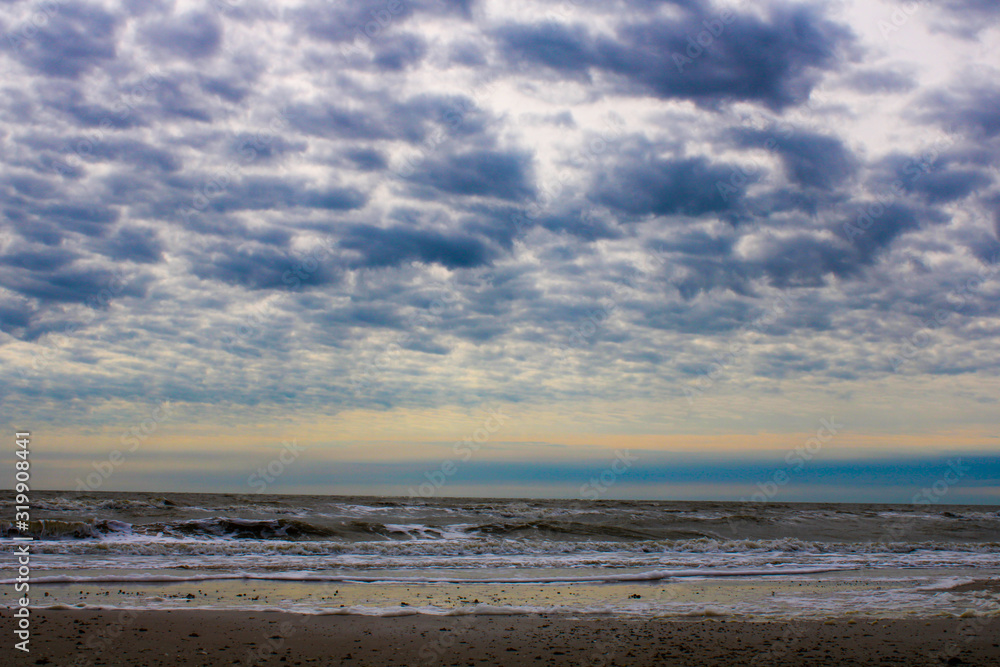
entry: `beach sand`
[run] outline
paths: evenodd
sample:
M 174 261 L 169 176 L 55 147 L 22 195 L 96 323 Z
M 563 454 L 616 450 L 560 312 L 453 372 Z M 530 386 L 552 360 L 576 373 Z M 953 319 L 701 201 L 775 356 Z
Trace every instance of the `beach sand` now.
M 576 666 L 633 665 L 982 665 L 1000 665 L 1000 618 L 939 618 L 920 620 L 833 619 L 825 621 L 738 621 L 721 618 L 650 619 L 609 616 L 512 615 L 367 617 L 338 615 L 316 616 L 271 612 L 196 610 L 185 611 L 57 610 L 32 610 L 30 656 L 6 648 L 18 664 L 83 665 L 449 665 L 572 665 Z

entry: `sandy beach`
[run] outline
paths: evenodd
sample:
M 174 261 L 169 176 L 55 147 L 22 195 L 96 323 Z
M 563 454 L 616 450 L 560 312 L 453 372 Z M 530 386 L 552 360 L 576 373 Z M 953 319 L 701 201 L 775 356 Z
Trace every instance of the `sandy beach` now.
M 839 665 L 983 665 L 1000 664 L 999 619 L 962 619 L 890 620 L 834 619 L 825 621 L 759 622 L 706 618 L 688 620 L 615 617 L 574 618 L 551 615 L 432 617 L 419 615 L 388 618 L 353 616 L 308 616 L 275 612 L 35 610 L 30 655 L 19 659 L 19 664 L 82 665 L 542 665 L 776 665 L 834 664 Z

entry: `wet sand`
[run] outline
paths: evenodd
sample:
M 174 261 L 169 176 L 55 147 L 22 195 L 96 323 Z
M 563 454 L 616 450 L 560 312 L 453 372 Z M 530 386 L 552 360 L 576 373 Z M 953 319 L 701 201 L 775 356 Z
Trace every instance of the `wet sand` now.
M 873 665 L 1000 665 L 1000 618 L 950 618 L 891 620 L 835 619 L 824 621 L 737 621 L 720 618 L 655 619 L 603 616 L 579 618 L 549 615 L 431 617 L 304 616 L 280 612 L 32 610 L 30 656 L 7 647 L 3 664 L 96 665 L 443 665 L 570 665 L 595 667 L 609 665 Z
M 167 582 L 35 583 L 31 589 L 43 606 L 132 608 L 139 607 L 149 610 L 204 609 L 252 612 L 269 608 L 304 614 L 322 610 L 376 611 L 440 609 L 460 612 L 501 613 L 515 609 L 540 613 L 602 612 L 645 617 L 718 615 L 754 621 L 796 619 L 825 620 L 832 617 L 921 619 L 957 616 L 971 610 L 980 615 L 1000 615 L 996 593 L 1000 588 L 1000 578 L 971 580 L 974 571 L 886 570 L 847 570 L 814 576 L 691 579 L 609 584 L 576 583 L 564 584 L 493 584 L 363 583 L 280 580 L 228 580 Z M 164 571 L 160 574 L 184 576 L 184 571 Z M 46 572 L 73 576 L 76 571 Z

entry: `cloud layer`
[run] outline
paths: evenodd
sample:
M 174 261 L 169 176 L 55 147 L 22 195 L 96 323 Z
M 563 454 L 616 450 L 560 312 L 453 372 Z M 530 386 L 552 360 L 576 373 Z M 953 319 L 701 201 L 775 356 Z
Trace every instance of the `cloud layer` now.
M 761 6 L 632 0 L 537 4 L 435 0 L 270 3 L 220 1 L 196 10 L 179 3 L 5 3 L 0 144 L 0 359 L 6 369 L 5 410 L 42 419 L 87 412 L 87 405 L 171 400 L 223 411 L 234 405 L 325 411 L 476 405 L 484 401 L 571 406 L 583 400 L 662 402 L 686 410 L 704 393 L 769 396 L 815 391 L 864 400 L 866 385 L 903 378 L 967 377 L 946 399 L 994 406 L 1000 395 L 986 382 L 998 372 L 1000 94 L 995 60 L 998 16 L 989 3 L 954 1 L 897 17 L 898 3 L 771 3 Z

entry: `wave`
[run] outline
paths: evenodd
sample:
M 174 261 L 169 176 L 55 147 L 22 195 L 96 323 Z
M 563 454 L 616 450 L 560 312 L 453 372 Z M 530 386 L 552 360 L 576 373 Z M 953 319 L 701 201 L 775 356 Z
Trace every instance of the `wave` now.
M 57 575 L 32 577 L 34 584 L 59 583 L 89 584 L 100 583 L 172 583 L 229 580 L 256 580 L 312 582 L 441 584 L 524 584 L 645 582 L 684 578 L 707 578 L 805 575 L 859 569 L 847 566 L 831 566 L 827 567 L 781 567 L 752 569 L 696 568 L 680 570 L 652 570 L 643 572 L 599 575 L 520 577 L 447 577 L 423 576 L 404 577 L 396 576 L 360 576 L 352 574 L 323 574 L 299 572 L 271 573 L 253 573 L 243 572 L 212 574 L 195 574 L 182 576 L 157 574 L 114 574 L 89 576 Z M 4 579 L 0 584 L 13 584 L 16 579 Z
M 129 533 L 132 525 L 113 520 L 69 521 L 54 519 L 29 520 L 27 530 L 18 529 L 12 522 L 0 522 L 0 537 L 8 537 L 29 536 L 39 539 L 77 539 L 100 538 L 112 534 Z
M 646 605 L 606 606 L 496 605 L 480 603 L 451 608 L 430 605 L 381 607 L 373 606 L 313 607 L 301 605 L 290 605 L 285 607 L 227 606 L 218 609 L 259 613 L 269 612 L 307 616 L 349 616 L 394 617 L 416 616 L 453 617 L 537 615 L 569 617 L 631 613 L 638 615 L 650 615 Z M 50 605 L 37 607 L 38 610 L 68 610 L 133 612 L 154 609 L 160 611 L 191 611 L 191 606 L 128 607 L 124 606 L 80 604 L 72 605 L 58 603 Z M 699 606 L 692 609 L 678 610 L 654 610 L 657 617 L 696 618 L 726 617 L 733 615 L 726 610 L 710 606 Z
M 303 519 L 251 519 L 235 517 L 213 517 L 181 521 L 134 524 L 108 520 L 71 521 L 55 520 L 32 521 L 27 531 L 16 532 L 42 539 L 79 539 L 100 538 L 106 535 L 127 532 L 138 535 L 291 541 L 338 538 L 346 540 L 377 537 L 388 539 L 425 540 L 485 537 L 535 539 L 550 537 L 584 540 L 599 537 L 628 541 L 639 541 L 665 537 L 678 539 L 709 537 L 696 531 L 668 531 L 667 535 L 615 526 L 606 526 L 564 521 L 521 521 L 480 524 L 454 524 L 442 526 L 429 526 L 421 524 L 388 524 L 359 520 L 320 523 Z M 7 536 L 15 533 L 11 522 L 0 523 L 0 534 Z
M 652 538 L 683 539 L 711 537 L 706 533 L 689 530 L 661 530 L 653 531 L 628 528 L 618 525 L 606 525 L 569 521 L 533 520 L 483 524 L 475 527 L 475 533 L 490 536 L 536 536 L 553 535 L 582 538 L 603 537 L 617 538 L 623 540 L 648 540 Z
M 81 521 L 47 519 L 30 521 L 27 531 L 16 530 L 11 522 L 0 522 L 0 537 L 29 535 L 37 539 L 32 548 L 35 553 L 162 555 L 172 553 L 179 555 L 248 554 L 414 556 L 537 555 L 588 553 L 674 554 L 741 554 L 812 555 L 835 554 L 904 554 L 922 552 L 949 552 L 971 554 L 1000 554 L 1000 541 L 969 542 L 952 540 L 892 541 L 817 541 L 788 537 L 776 539 L 726 539 L 683 530 L 669 531 L 670 537 L 652 539 L 642 531 L 569 522 L 516 521 L 479 524 L 468 523 L 433 526 L 418 524 L 386 524 L 361 520 L 316 522 L 297 518 L 249 519 L 234 517 L 214 517 L 192 520 L 134 524 L 110 519 Z
M 782 550 L 822 550 L 818 543 L 840 544 L 865 541 L 882 544 L 911 543 L 916 550 L 929 543 L 994 544 L 1000 534 L 1000 513 L 994 508 L 980 506 L 788 505 L 773 503 L 704 503 L 700 502 L 488 500 L 439 499 L 385 500 L 357 497 L 173 494 L 40 492 L 33 516 L 53 523 L 46 528 L 34 523 L 28 533 L 39 540 L 84 541 L 119 540 L 123 531 L 138 539 L 215 541 L 336 542 L 353 543 L 382 542 L 514 541 L 518 542 L 617 543 L 619 549 L 666 549 L 713 550 L 744 541 L 746 548 L 756 549 L 752 544 L 785 541 Z M 10 523 L 0 522 L 0 535 L 13 535 Z
M 146 510 L 160 510 L 177 508 L 178 504 L 166 498 L 154 498 L 139 500 L 118 498 L 112 499 L 90 498 L 74 498 L 56 497 L 47 499 L 33 499 L 34 509 L 49 511 L 92 511 L 109 510 L 125 512 L 140 512 Z

